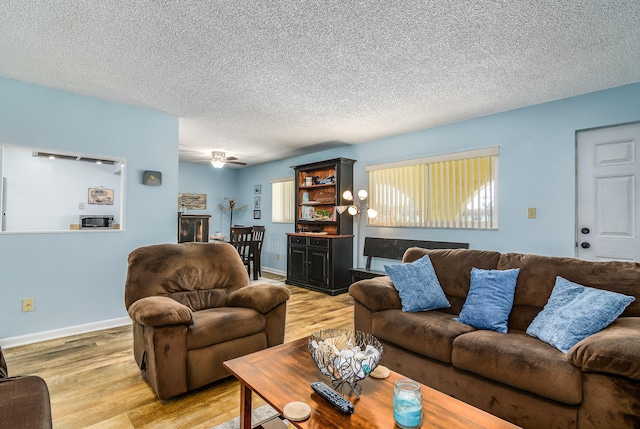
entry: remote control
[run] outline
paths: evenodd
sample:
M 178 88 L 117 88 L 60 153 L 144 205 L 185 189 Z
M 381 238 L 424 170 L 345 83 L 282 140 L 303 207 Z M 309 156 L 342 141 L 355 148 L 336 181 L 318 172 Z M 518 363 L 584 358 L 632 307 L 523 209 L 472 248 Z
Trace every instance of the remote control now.
M 344 398 L 334 390 L 324 383 L 319 381 L 311 383 L 312 389 L 319 395 L 321 396 L 329 402 L 341 412 L 348 415 L 352 414 L 354 411 L 354 404 Z

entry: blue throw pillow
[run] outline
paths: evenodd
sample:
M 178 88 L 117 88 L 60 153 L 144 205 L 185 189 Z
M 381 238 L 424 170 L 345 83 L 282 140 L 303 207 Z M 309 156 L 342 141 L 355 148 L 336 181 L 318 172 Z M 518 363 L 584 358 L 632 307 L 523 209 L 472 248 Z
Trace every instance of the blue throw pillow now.
M 527 329 L 527 333 L 555 347 L 566 354 L 573 346 L 583 339 L 603 329 L 613 322 L 635 298 L 615 292 L 587 287 L 577 284 L 558 276 L 549 300 L 542 310 L 534 319 Z
M 519 269 L 497 270 L 486 270 L 472 267 L 470 289 L 465 302 L 458 318 L 453 319 L 480 329 L 486 329 L 504 333 L 508 332 L 508 318 L 512 308 Z
M 402 305 L 402 311 L 407 312 L 414 312 L 442 308 L 449 308 L 450 304 L 445 295 L 439 282 L 432 264 L 427 254 L 425 256 L 411 263 L 384 266 L 386 273 L 391 279 L 395 288 L 399 293 Z

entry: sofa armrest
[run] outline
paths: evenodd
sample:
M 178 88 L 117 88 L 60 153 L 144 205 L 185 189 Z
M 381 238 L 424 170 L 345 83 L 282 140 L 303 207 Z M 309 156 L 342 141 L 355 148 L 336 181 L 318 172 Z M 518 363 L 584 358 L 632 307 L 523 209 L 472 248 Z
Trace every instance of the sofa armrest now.
M 128 313 L 131 319 L 141 325 L 150 327 L 182 324 L 190 326 L 193 322 L 193 314 L 190 308 L 168 297 L 156 296 L 150 296 L 138 300 L 131 304 L 128 310 Z
M 1 346 L 0 348 L 0 379 L 3 378 L 7 378 L 8 376 L 8 371 L 6 362 Z
M 586 372 L 598 372 L 619 375 L 636 380 L 640 380 L 640 317 L 624 317 L 616 320 L 607 328 L 580 341 L 568 352 L 567 357 L 572 364 Z
M 361 280 L 351 285 L 349 289 L 349 294 L 357 301 L 372 311 L 379 311 L 391 309 L 402 309 L 400 297 L 391 280 L 388 276 L 383 276 L 370 279 Z
M 290 290 L 284 286 L 269 284 L 253 284 L 241 288 L 229 295 L 227 302 L 227 306 L 236 307 L 242 307 L 251 308 L 263 314 L 267 313 L 280 304 L 287 301 L 290 297 Z
M 26 428 L 47 429 L 52 428 L 52 420 L 49 391 L 45 382 L 41 377 L 35 376 L 19 376 L 0 379 L 0 428 Z

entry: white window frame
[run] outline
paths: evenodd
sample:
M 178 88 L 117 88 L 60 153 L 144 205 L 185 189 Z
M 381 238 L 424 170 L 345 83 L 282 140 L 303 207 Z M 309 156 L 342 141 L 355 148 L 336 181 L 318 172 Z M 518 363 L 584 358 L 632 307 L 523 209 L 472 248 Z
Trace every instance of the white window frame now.
M 282 178 L 274 179 L 270 181 L 272 189 L 272 223 L 294 223 L 295 205 L 295 185 L 294 176 Z

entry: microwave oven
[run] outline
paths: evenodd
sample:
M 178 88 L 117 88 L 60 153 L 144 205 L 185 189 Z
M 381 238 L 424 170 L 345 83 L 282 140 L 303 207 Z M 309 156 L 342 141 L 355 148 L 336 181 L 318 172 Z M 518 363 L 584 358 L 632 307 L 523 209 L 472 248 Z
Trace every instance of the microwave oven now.
M 80 215 L 80 229 L 114 229 L 114 215 Z

